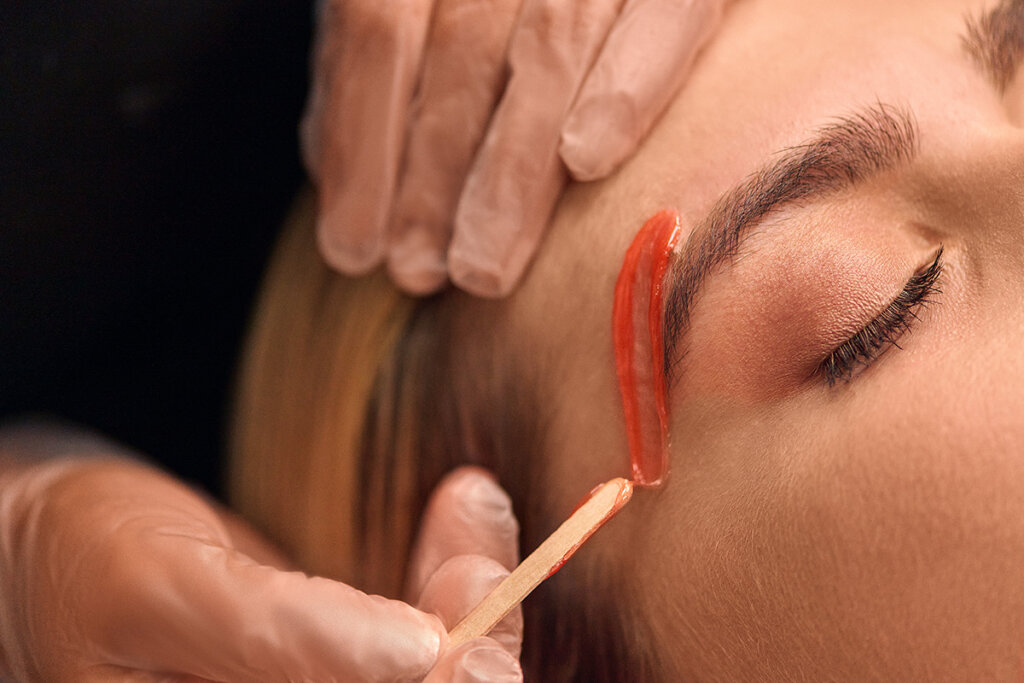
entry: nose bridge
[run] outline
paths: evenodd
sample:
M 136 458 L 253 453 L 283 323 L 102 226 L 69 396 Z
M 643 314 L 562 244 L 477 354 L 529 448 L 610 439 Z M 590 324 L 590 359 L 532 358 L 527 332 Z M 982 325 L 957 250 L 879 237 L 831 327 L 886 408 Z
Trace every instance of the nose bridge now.
M 945 168 L 940 174 L 946 177 L 940 184 L 945 186 L 946 197 L 933 196 L 943 213 L 949 213 L 956 231 L 961 232 L 966 239 L 983 243 L 1004 251 L 1005 255 L 1024 254 L 1024 129 L 1008 123 L 995 127 L 975 129 L 958 141 L 957 148 L 944 162 Z
M 1016 187 L 1020 190 L 1024 191 L 1024 121 L 1019 121 L 1012 126 L 1005 132 L 1008 162 L 1010 167 L 1008 170 Z
M 1006 89 L 1003 94 L 1003 99 L 1010 118 L 1018 127 L 1024 127 L 1024 69 L 1018 64 L 1015 75 Z
M 963 298 L 949 310 L 961 305 L 955 324 L 961 326 L 970 343 L 964 344 L 963 371 L 981 384 L 993 382 L 991 399 L 1004 401 L 1013 396 L 1014 410 L 1021 411 L 1014 424 L 1024 429 L 1024 356 L 1018 351 L 1024 332 L 1024 159 L 1024 129 L 1005 121 L 995 125 L 980 125 L 949 132 L 947 139 L 924 141 L 940 151 L 926 167 L 933 181 L 924 196 L 929 205 L 927 211 L 947 249 L 949 262 L 943 276 L 947 285 L 939 284 L 952 297 L 958 290 Z M 1003 390 L 1008 383 L 1016 387 L 1011 393 Z
M 1006 133 L 1005 162 L 1006 166 L 1002 178 L 1005 190 L 1006 214 L 1003 228 L 1011 238 L 1016 237 L 1016 242 L 1024 244 L 1024 127 L 1014 127 Z
M 1013 126 L 1000 131 L 999 138 L 989 154 L 992 180 L 996 194 L 993 208 L 993 238 L 1018 252 L 1024 252 L 1024 128 Z
M 970 180 L 965 187 L 965 203 L 972 208 L 962 219 L 966 249 L 970 253 L 970 276 L 975 286 L 976 305 L 985 322 L 979 322 L 980 328 L 989 330 L 989 334 L 979 333 L 987 342 L 975 339 L 976 350 L 982 364 L 999 366 L 998 376 L 992 379 L 1001 385 L 1013 385 L 1015 390 L 995 392 L 992 399 L 999 397 L 1000 406 L 996 413 L 1012 406 L 1010 422 L 1024 432 L 1024 356 L 1018 352 L 1020 341 L 1024 336 L 1024 245 L 1024 128 L 1012 124 L 987 131 L 970 149 Z

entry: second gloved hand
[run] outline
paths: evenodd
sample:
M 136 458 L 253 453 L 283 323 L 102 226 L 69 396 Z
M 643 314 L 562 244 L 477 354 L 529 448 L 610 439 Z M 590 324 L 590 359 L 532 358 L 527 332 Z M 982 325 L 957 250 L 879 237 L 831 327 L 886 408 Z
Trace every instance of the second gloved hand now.
M 117 449 L 99 439 L 64 438 L 61 457 L 34 462 L 33 448 L 50 437 L 0 439 L 0 674 L 21 681 L 127 681 L 206 680 L 239 682 L 342 681 L 450 680 L 457 672 L 481 667 L 513 681 L 520 675 L 516 660 L 492 639 L 479 639 L 468 648 L 446 652 L 446 623 L 492 588 L 507 570 L 500 562 L 515 562 L 515 538 L 506 532 L 516 524 L 510 512 L 476 524 L 462 523 L 442 508 L 426 526 L 455 533 L 428 533 L 419 553 L 432 578 L 419 592 L 419 603 L 442 618 L 398 601 L 367 595 L 344 584 L 287 570 L 285 561 L 243 524 L 176 481 L 144 465 L 118 457 Z M 459 496 L 477 489 L 463 485 L 448 496 L 448 511 L 469 508 Z M 502 640 L 507 649 L 517 649 L 520 631 L 513 625 Z M 491 483 L 492 500 L 505 496 Z
M 431 293 L 450 280 L 470 293 L 490 297 L 505 296 L 516 285 L 534 254 L 569 172 L 580 181 L 605 177 L 631 155 L 687 76 L 696 54 L 717 26 L 725 0 L 405 0 L 323 0 L 320 11 L 313 84 L 303 124 L 302 145 L 306 163 L 320 193 L 319 241 L 322 254 L 333 267 L 352 275 L 364 274 L 385 261 L 398 286 L 414 294 Z

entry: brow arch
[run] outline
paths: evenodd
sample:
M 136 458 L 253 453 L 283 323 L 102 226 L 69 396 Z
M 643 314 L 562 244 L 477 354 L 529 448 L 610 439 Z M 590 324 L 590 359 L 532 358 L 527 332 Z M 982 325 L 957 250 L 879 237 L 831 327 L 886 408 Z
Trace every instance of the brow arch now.
M 742 243 L 769 214 L 794 201 L 818 199 L 858 184 L 882 172 L 912 160 L 918 149 L 918 129 L 913 115 L 906 109 L 883 103 L 877 104 L 822 127 L 809 142 L 783 150 L 778 158 L 764 166 L 723 196 L 690 235 L 677 254 L 666 278 L 666 304 L 663 316 L 665 373 L 669 382 L 673 381 L 675 369 L 682 359 L 682 343 L 694 303 L 714 270 L 737 253 Z

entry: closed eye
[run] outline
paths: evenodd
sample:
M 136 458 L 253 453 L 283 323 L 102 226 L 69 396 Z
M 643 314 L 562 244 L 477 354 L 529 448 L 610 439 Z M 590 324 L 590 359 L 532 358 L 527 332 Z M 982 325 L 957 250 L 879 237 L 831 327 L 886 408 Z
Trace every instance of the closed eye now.
M 918 311 L 933 300 L 933 296 L 942 292 L 937 286 L 942 269 L 942 247 L 930 264 L 913 275 L 900 293 L 878 316 L 829 353 L 819 365 L 815 373 L 826 380 L 830 387 L 841 381 L 849 381 L 857 370 L 865 368 L 870 365 L 889 348 L 902 348 L 899 343 L 900 338 L 911 330 L 912 326 L 918 319 Z

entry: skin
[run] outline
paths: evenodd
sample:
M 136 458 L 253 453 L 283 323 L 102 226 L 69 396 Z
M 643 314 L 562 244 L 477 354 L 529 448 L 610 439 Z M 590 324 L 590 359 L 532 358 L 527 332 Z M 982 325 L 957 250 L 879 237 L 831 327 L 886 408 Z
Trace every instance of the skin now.
M 1001 95 L 961 46 L 964 16 L 991 5 L 976 2 L 748 1 L 734 6 L 687 84 L 635 158 L 605 182 L 573 186 L 559 206 L 546 243 L 519 292 L 503 304 L 464 302 L 466 320 L 488 318 L 508 357 L 535 378 L 548 423 L 543 436 L 551 515 L 563 518 L 593 484 L 628 472 L 626 439 L 614 374 L 610 328 L 612 292 L 623 253 L 645 219 L 661 208 L 676 207 L 690 230 L 720 197 L 779 151 L 806 141 L 821 126 L 878 101 L 911 110 L 919 125 L 918 159 L 851 190 L 773 214 L 734 262 L 715 271 L 694 307 L 679 377 L 671 389 L 671 474 L 661 491 L 643 492 L 563 572 L 583 578 L 585 564 L 602 565 L 616 577 L 626 620 L 633 614 L 668 680 L 1019 680 L 1024 633 L 1024 366 L 1018 341 L 1024 328 L 1024 240 L 1020 239 L 1024 209 L 1024 78 L 1017 77 Z M 944 246 L 941 291 L 895 347 L 835 387 L 810 372 L 832 348 L 873 318 Z

